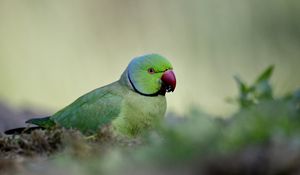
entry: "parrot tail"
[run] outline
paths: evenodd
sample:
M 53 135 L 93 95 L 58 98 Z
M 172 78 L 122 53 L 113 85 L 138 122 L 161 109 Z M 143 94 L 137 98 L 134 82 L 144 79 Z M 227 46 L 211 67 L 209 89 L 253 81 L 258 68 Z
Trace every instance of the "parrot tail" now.
M 30 126 L 27 127 L 23 127 L 11 129 L 4 132 L 5 134 L 10 135 L 15 134 L 30 133 L 34 130 L 39 129 L 45 129 L 53 127 L 56 125 L 54 121 L 50 119 L 49 115 L 48 117 L 40 118 L 35 118 L 27 120 L 26 123 L 37 125 L 37 126 L 30 127 Z
M 27 120 L 25 123 L 33 124 L 43 128 L 50 128 L 55 126 L 56 125 L 54 121 L 50 119 L 50 116 L 46 117 L 40 118 L 35 118 Z
M 45 129 L 41 127 L 36 126 L 38 127 L 23 127 L 11 129 L 4 132 L 5 134 L 10 135 L 16 135 L 25 133 L 28 134 L 32 132 L 33 130 L 40 129 Z

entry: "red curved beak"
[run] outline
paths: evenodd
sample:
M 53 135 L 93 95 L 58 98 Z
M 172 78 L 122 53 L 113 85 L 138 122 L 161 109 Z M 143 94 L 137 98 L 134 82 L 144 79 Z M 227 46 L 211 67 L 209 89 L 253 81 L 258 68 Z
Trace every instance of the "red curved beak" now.
M 161 78 L 162 82 L 163 82 L 163 86 L 164 86 L 167 92 L 171 92 L 172 90 L 172 93 L 175 89 L 176 85 L 176 78 L 174 72 L 172 70 L 168 70 L 164 72 Z

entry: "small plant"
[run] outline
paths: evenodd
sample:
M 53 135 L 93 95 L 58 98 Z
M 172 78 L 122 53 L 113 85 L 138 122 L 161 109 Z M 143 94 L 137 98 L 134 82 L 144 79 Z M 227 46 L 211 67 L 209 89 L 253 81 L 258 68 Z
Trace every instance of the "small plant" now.
M 274 69 L 274 65 L 271 65 L 259 75 L 255 82 L 252 85 L 248 85 L 237 76 L 233 76 L 238 86 L 239 90 L 239 96 L 236 100 L 241 108 L 246 108 L 258 103 L 261 101 L 265 100 L 269 100 L 273 99 L 273 93 L 272 88 L 270 84 L 270 79 L 272 75 Z

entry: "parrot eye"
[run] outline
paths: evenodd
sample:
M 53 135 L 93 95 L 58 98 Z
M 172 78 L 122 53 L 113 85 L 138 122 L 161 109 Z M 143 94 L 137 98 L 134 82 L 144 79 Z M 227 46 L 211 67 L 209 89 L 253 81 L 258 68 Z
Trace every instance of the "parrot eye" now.
M 148 71 L 148 73 L 152 74 L 156 73 L 155 72 L 153 68 L 149 68 Z

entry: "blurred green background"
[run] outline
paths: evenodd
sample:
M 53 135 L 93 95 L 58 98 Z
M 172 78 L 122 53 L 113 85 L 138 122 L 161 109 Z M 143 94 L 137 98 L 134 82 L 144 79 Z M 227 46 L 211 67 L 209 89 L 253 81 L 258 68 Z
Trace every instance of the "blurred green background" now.
M 159 53 L 170 59 L 173 64 L 178 81 L 177 90 L 172 94 L 168 94 L 168 110 L 183 114 L 190 104 L 200 107 L 211 114 L 224 115 L 234 111 L 234 106 L 225 102 L 225 97 L 237 95 L 236 88 L 232 76 L 238 74 L 248 82 L 254 81 L 254 77 L 266 67 L 271 64 L 275 65 L 275 74 L 272 79 L 275 90 L 275 94 L 280 95 L 295 89 L 300 86 L 300 1 L 290 0 L 272 0 L 268 1 L 254 0 L 150 0 L 54 0 L 50 1 L 42 0 L 12 0 L 0 0 L 0 100 L 16 106 L 33 106 L 55 111 L 67 105 L 81 95 L 91 90 L 109 83 L 118 79 L 132 57 L 150 53 Z

